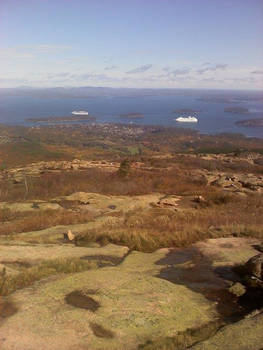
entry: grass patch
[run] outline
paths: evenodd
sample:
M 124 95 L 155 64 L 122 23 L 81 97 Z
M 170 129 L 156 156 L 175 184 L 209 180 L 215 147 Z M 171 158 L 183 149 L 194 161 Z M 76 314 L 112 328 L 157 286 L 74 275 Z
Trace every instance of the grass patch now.
M 248 237 L 263 238 L 263 218 L 262 211 L 263 205 L 261 196 L 256 196 L 243 200 L 239 200 L 239 208 L 233 201 L 220 205 L 215 205 L 202 209 L 193 209 L 177 212 L 167 209 L 160 209 L 154 208 L 142 211 L 138 210 L 131 211 L 125 214 L 125 219 L 123 223 L 108 223 L 97 229 L 89 230 L 84 234 L 77 238 L 77 245 L 85 246 L 91 242 L 97 242 L 103 245 L 110 243 L 127 246 L 131 249 L 146 252 L 151 252 L 163 247 L 182 247 L 204 239 L 221 237 L 233 235 L 243 237 Z
M 0 221 L 3 223 L 0 228 L 0 235 L 6 235 L 25 232 L 35 231 L 58 225 L 68 225 L 81 223 L 85 223 L 89 221 L 93 218 L 93 215 L 87 211 L 74 212 L 67 210 L 49 210 L 34 212 L 28 212 L 20 213 L 12 212 L 9 210 L 3 209 L 5 210 L 0 210 Z
M 81 191 L 86 192 L 91 192 L 108 195 L 140 195 L 155 192 L 168 194 L 172 193 L 183 194 L 202 194 L 208 191 L 216 191 L 212 187 L 208 189 L 205 183 L 184 172 L 177 169 L 169 170 L 163 169 L 157 172 L 153 171 L 149 172 L 138 171 L 128 168 L 129 161 L 123 161 L 124 166 L 115 173 L 108 173 L 103 170 L 94 168 L 83 171 L 74 171 L 44 174 L 38 178 L 33 178 L 27 177 L 28 192 L 27 193 L 27 200 L 34 199 L 41 199 L 45 200 L 56 197 L 68 195 L 72 193 Z M 7 181 L 0 182 L 0 201 L 23 201 L 25 197 L 25 188 L 24 184 L 13 184 Z
M 31 285 L 35 282 L 52 275 L 59 274 L 64 274 L 80 272 L 92 269 L 98 267 L 96 261 L 89 261 L 78 258 L 65 258 L 61 259 L 58 259 L 47 261 L 42 262 L 34 267 L 26 268 L 22 271 L 14 276 L 7 276 L 4 272 L 0 276 L 0 295 L 5 296 L 10 294 L 14 292 L 19 289 L 27 287 Z

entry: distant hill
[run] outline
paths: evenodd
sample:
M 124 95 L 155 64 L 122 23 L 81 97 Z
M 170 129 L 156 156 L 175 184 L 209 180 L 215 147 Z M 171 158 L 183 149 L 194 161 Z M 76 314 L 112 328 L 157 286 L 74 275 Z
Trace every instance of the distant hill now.
M 87 86 L 79 87 L 55 87 L 45 88 L 22 86 L 23 87 L 9 88 L 0 88 L 0 96 L 25 96 L 47 98 L 89 98 L 112 97 L 130 97 L 153 96 L 192 96 L 198 100 L 207 102 L 230 103 L 238 103 L 241 101 L 263 101 L 263 91 L 251 91 L 229 90 L 196 89 L 164 88 L 160 89 L 146 88 L 122 88 L 100 87 Z

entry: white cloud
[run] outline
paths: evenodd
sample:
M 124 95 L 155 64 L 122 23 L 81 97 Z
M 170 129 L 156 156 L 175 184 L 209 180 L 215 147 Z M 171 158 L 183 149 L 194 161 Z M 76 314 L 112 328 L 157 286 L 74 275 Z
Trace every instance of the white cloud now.
M 189 73 L 191 69 L 189 68 L 183 68 L 181 69 L 177 69 L 169 72 L 169 74 L 175 77 L 176 76 L 181 75 L 185 75 Z
M 129 74 L 133 74 L 142 73 L 148 70 L 152 67 L 152 64 L 145 64 L 147 65 L 143 65 L 131 70 L 130 70 L 125 73 Z
M 199 74 L 203 74 L 207 72 L 214 72 L 220 70 L 225 70 L 228 66 L 228 64 L 217 64 L 213 65 L 209 63 L 205 64 L 203 64 L 207 67 L 199 69 L 196 72 Z
M 106 65 L 101 62 L 89 62 L 85 64 L 78 64 L 78 61 L 74 60 L 75 64 L 73 65 L 69 62 L 60 60 L 56 57 L 51 57 L 47 60 L 32 60 L 28 59 L 6 60 L 1 65 L 1 87 L 13 87 L 21 85 L 45 87 L 66 86 L 86 86 L 139 87 L 179 87 L 192 88 L 197 87 L 212 88 L 262 88 L 262 76 L 258 73 L 250 74 L 255 71 L 259 71 L 256 66 L 230 67 L 226 63 L 214 64 L 195 64 L 183 65 L 179 64 L 174 66 L 172 64 L 159 66 L 150 64 L 139 66 L 127 72 L 125 68 L 121 69 L 121 65 L 117 67 L 110 64 Z M 198 72 L 201 68 L 207 70 L 203 75 Z M 49 50 L 46 46 L 43 50 Z M 22 49 L 20 46 L 21 53 L 22 55 Z

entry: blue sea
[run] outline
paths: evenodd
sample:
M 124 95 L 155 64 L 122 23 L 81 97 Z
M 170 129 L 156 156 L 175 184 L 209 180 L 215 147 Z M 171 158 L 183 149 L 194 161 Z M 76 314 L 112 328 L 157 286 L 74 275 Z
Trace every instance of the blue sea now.
M 84 110 L 88 111 L 90 115 L 95 116 L 97 122 L 108 123 L 132 123 L 148 125 L 157 125 L 177 127 L 191 128 L 205 134 L 232 133 L 239 133 L 249 137 L 258 137 L 263 138 L 263 127 L 244 127 L 235 125 L 235 121 L 246 119 L 263 118 L 263 102 L 258 100 L 241 100 L 232 104 L 230 103 L 203 101 L 193 95 L 187 96 L 180 95 L 174 96 L 104 97 L 82 98 L 14 96 L 9 96 L 5 95 L 0 97 L 0 123 L 12 125 L 37 125 L 37 123 L 28 122 L 26 118 L 37 118 L 63 116 L 70 116 L 73 110 Z M 190 109 L 199 110 L 194 114 L 198 119 L 198 123 L 179 123 L 174 120 L 180 115 L 173 112 L 176 109 Z M 250 114 L 236 114 L 223 112 L 225 107 L 234 106 L 249 108 Z M 144 117 L 141 119 L 133 120 L 120 118 L 120 114 L 126 114 L 128 113 L 141 113 Z

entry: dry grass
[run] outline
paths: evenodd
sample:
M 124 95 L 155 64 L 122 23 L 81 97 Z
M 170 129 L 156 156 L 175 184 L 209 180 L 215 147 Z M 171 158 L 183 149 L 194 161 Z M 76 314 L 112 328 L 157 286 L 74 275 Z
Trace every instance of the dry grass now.
M 139 211 L 133 211 L 128 213 L 123 224 L 108 224 L 96 230 L 89 231 L 78 239 L 77 244 L 81 245 L 85 245 L 90 242 L 98 242 L 101 244 L 113 243 L 127 246 L 131 249 L 147 252 L 151 252 L 162 247 L 175 247 L 186 246 L 200 240 L 208 238 L 221 237 L 229 235 L 244 236 L 250 236 L 259 238 L 263 238 L 263 198 L 260 196 L 255 196 L 244 200 L 240 200 L 238 206 L 232 201 L 219 205 L 214 204 L 206 208 L 193 209 L 180 212 L 174 212 L 168 209 L 152 209 L 143 212 Z
M 17 274 L 13 276 L 6 276 L 3 272 L 0 276 L 0 295 L 6 296 L 10 294 L 19 289 L 21 289 L 31 285 L 35 282 L 55 274 L 68 273 L 74 273 L 88 270 L 93 268 L 97 268 L 97 263 L 94 261 L 89 261 L 78 258 L 62 258 L 64 259 L 59 259 L 48 261 L 43 262 L 33 267 L 28 268 L 24 268 L 24 270 Z
M 263 196 L 255 195 L 244 198 L 234 197 L 230 194 L 224 194 L 212 186 L 208 186 L 200 179 L 193 179 L 188 173 L 177 170 L 161 170 L 157 172 L 143 172 L 133 171 L 126 177 L 121 177 L 116 174 L 110 174 L 98 169 L 92 169 L 82 172 L 67 172 L 55 174 L 46 174 L 36 181 L 29 184 L 29 198 L 48 199 L 81 191 L 117 195 L 135 195 L 155 192 L 184 195 L 204 195 L 206 203 L 196 204 L 197 208 L 175 213 L 169 210 L 152 209 L 143 213 L 139 212 L 131 212 L 126 215 L 124 224 L 109 226 L 90 231 L 78 241 L 79 245 L 94 241 L 103 244 L 110 242 L 125 245 L 133 249 L 144 251 L 152 251 L 161 247 L 174 246 L 184 246 L 209 237 L 218 237 L 231 234 L 247 236 L 263 237 Z M 66 210 L 41 212 L 8 218 L 8 212 L 1 212 L 2 221 L 8 221 L 1 226 L 0 234 L 34 231 L 61 224 L 66 225 L 90 221 L 92 217 L 86 212 L 74 212 Z M 23 186 L 12 185 L 15 190 L 11 189 L 7 194 L 7 198 L 23 199 Z
M 90 169 L 86 171 L 51 173 L 44 174 L 39 178 L 28 178 L 27 181 L 29 190 L 27 194 L 25 192 L 25 188 L 24 184 L 11 184 L 3 181 L 0 185 L 0 201 L 23 201 L 26 194 L 26 199 L 48 199 L 60 196 L 68 195 L 74 192 L 80 191 L 116 195 L 137 195 L 155 192 L 165 193 L 190 194 L 203 193 L 208 191 L 208 189 L 203 181 L 199 179 L 195 179 L 190 175 L 181 171 L 175 170 L 168 171 L 164 170 L 156 172 L 143 172 L 133 170 L 127 177 L 119 176 L 118 172 L 110 174 L 100 169 Z
M 48 161 L 52 160 L 71 159 L 70 155 L 60 151 L 59 146 L 57 149 L 49 150 L 47 146 L 38 142 L 28 140 L 26 141 L 22 141 L 16 143 L 0 144 L 0 156 L 1 160 L 0 165 L 2 169 L 25 165 L 34 162 L 42 161 L 44 160 Z
M 97 229 L 90 230 L 84 235 L 79 238 L 77 244 L 84 245 L 90 242 L 98 242 L 103 245 L 110 242 L 127 246 L 131 249 L 142 251 L 153 251 L 161 247 L 178 246 L 185 246 L 202 239 L 214 237 L 220 237 L 233 234 L 239 236 L 250 236 L 263 238 L 263 197 L 259 195 L 248 196 L 247 198 L 238 198 L 237 206 L 237 198 L 230 194 L 224 194 L 215 189 L 211 188 L 211 192 L 204 193 L 204 187 L 193 184 L 188 184 L 181 190 L 187 192 L 193 192 L 204 195 L 206 202 L 198 204 L 193 208 L 177 212 L 167 209 L 154 208 L 143 211 L 132 211 L 126 214 L 124 223 L 106 225 Z M 0 212 L 1 221 L 5 221 L 0 227 L 0 234 L 8 234 L 33 231 L 39 230 L 57 225 L 66 225 L 89 222 L 94 217 L 88 212 L 76 212 L 64 209 L 56 211 L 46 211 L 20 214 L 16 214 L 5 211 Z M 114 216 L 125 215 L 121 212 L 113 212 Z
M 220 159 L 205 159 L 198 156 L 193 157 L 186 155 L 178 155 L 168 161 L 171 163 L 178 163 L 182 168 L 187 169 L 202 169 L 210 171 L 217 171 L 231 173 L 248 173 L 263 174 L 263 167 L 258 161 L 258 164 L 252 164 L 245 159 L 240 158 L 232 156 L 232 157 L 228 159 L 232 161 L 227 162 Z M 162 163 L 166 163 L 168 162 L 162 159 Z
M 39 230 L 58 225 L 68 225 L 80 223 L 85 223 L 91 220 L 94 216 L 87 211 L 74 212 L 69 210 L 48 210 L 36 212 L 31 212 L 19 213 L 11 212 L 7 210 L 0 210 L 0 220 L 3 223 L 0 228 L 0 235 L 4 235 L 16 233 L 34 231 Z
M 91 192 L 109 195 L 138 195 L 156 192 L 167 194 L 188 195 L 203 195 L 207 201 L 195 206 L 199 208 L 176 213 L 168 210 L 153 209 L 145 212 L 131 212 L 126 215 L 124 224 L 109 226 L 87 232 L 85 236 L 80 238 L 78 244 L 84 244 L 94 241 L 104 244 L 108 242 L 125 245 L 133 249 L 144 251 L 152 251 L 160 247 L 188 245 L 196 241 L 211 237 L 218 237 L 230 234 L 263 237 L 263 196 L 255 195 L 244 198 L 234 197 L 230 194 L 224 194 L 214 186 L 207 186 L 203 177 L 194 178 L 190 168 L 205 168 L 211 166 L 211 162 L 193 158 L 187 169 L 187 158 L 179 156 L 175 159 L 167 160 L 158 159 L 162 166 L 171 161 L 175 166 L 170 170 L 161 167 L 150 171 L 141 171 L 130 168 L 126 176 L 120 176 L 119 172 L 113 173 L 108 173 L 100 169 L 91 169 L 83 171 L 74 171 L 55 173 L 47 173 L 36 179 L 28 179 L 28 185 L 29 189 L 27 199 L 48 199 L 71 194 L 78 191 Z M 24 232 L 38 230 L 61 224 L 65 225 L 88 222 L 91 218 L 90 213 L 77 213 L 65 210 L 53 212 L 41 212 L 14 217 L 10 213 L 4 212 L 0 213 L 0 219 L 6 223 L 0 227 L 0 234 Z M 0 201 L 24 201 L 25 191 L 24 186 L 4 183 L 0 189 Z

